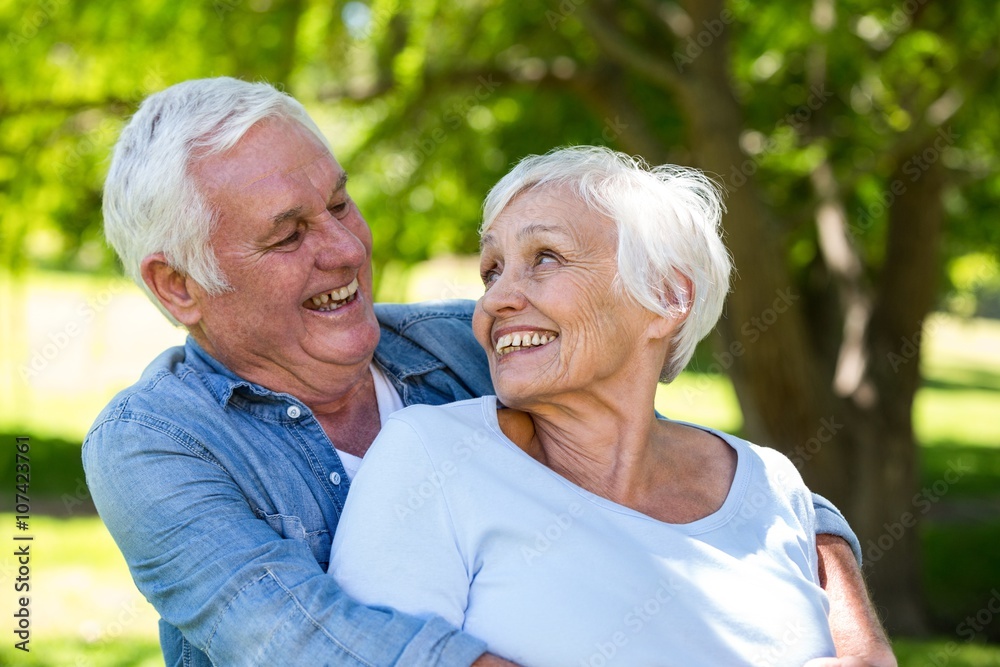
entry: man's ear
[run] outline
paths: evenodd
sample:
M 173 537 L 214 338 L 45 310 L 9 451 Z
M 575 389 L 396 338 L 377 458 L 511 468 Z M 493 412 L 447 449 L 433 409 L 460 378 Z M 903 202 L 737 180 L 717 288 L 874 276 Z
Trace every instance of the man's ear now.
M 201 319 L 201 305 L 191 289 L 193 282 L 186 276 L 168 263 L 163 253 L 154 253 L 143 260 L 141 266 L 141 274 L 144 282 L 168 312 L 182 324 L 189 328 L 195 326 Z

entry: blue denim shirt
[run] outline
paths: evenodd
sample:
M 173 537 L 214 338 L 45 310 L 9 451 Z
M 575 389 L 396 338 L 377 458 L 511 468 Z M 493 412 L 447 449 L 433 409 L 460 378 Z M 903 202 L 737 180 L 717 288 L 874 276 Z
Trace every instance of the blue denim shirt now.
M 137 383 L 114 398 L 98 418 L 84 441 L 83 458 L 91 493 L 100 514 L 125 557 L 138 588 L 161 614 L 160 637 L 167 666 L 294 664 L 365 665 L 469 665 L 483 652 L 484 644 L 437 619 L 421 620 L 388 609 L 363 607 L 346 597 L 326 571 L 331 543 L 349 487 L 348 477 L 327 435 L 306 405 L 289 394 L 275 392 L 237 377 L 189 338 L 184 347 L 170 348 L 151 363 Z M 407 404 L 440 404 L 493 392 L 484 355 L 471 333 L 472 302 L 436 302 L 416 305 L 376 305 L 382 335 L 374 357 Z M 816 495 L 817 522 L 821 532 L 842 535 L 860 555 L 857 540 L 836 508 Z
M 484 644 L 437 619 L 424 621 L 388 610 L 365 608 L 346 597 L 326 571 L 331 543 L 349 487 L 348 477 L 329 439 L 307 406 L 289 394 L 275 392 L 237 377 L 189 338 L 185 346 L 169 349 L 152 362 L 135 385 L 116 396 L 98 418 L 84 441 L 83 458 L 91 493 L 100 514 L 125 557 L 138 588 L 161 615 L 160 632 L 166 665 L 179 665 L 469 665 L 484 652 Z M 414 306 L 376 306 L 382 329 L 375 357 L 406 403 L 438 404 L 488 393 L 493 389 L 481 349 L 471 334 L 471 305 L 465 301 Z

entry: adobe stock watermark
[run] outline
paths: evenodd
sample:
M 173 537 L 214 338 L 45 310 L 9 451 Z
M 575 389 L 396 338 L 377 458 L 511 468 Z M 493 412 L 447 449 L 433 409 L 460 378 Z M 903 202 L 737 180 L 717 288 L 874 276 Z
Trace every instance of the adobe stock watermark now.
M 393 510 L 397 518 L 401 523 L 420 510 L 433 498 L 441 493 L 447 480 L 455 476 L 459 470 L 459 464 L 468 461 L 477 452 L 490 441 L 490 434 L 485 428 L 481 428 L 453 443 L 450 458 L 436 464 L 431 471 L 427 473 L 421 481 L 411 486 L 406 493 L 406 501 L 395 503 Z
M 948 492 L 952 486 L 973 469 L 959 461 L 948 461 L 948 468 L 942 476 L 913 496 L 910 504 L 916 512 L 904 511 L 897 520 L 883 525 L 884 532 L 874 539 L 869 539 L 863 554 L 867 562 L 876 563 L 895 546 L 908 530 L 917 525 L 918 516 L 926 515 Z
M 955 634 L 962 638 L 962 643 L 968 643 L 975 639 L 978 633 L 985 631 L 998 617 L 1000 613 L 1000 590 L 993 587 L 990 591 L 991 597 L 976 613 L 968 616 L 955 627 Z M 944 647 L 926 656 L 930 659 L 930 664 L 936 667 L 945 667 L 959 654 L 960 648 L 959 642 L 949 641 Z
M 583 513 L 583 508 L 579 503 L 573 502 L 567 507 L 566 511 L 558 513 L 542 530 L 535 531 L 531 545 L 522 545 L 520 551 L 522 558 L 526 565 L 530 566 L 565 536 L 575 522 Z
M 741 325 L 740 330 L 741 339 L 732 341 L 726 349 L 712 354 L 714 361 L 707 366 L 704 372 L 698 374 L 694 382 L 684 387 L 682 394 L 686 400 L 693 400 L 711 386 L 710 374 L 722 374 L 728 371 L 738 359 L 746 353 L 747 346 L 755 343 L 777 322 L 780 315 L 786 312 L 801 297 L 789 288 L 776 290 L 772 304 L 758 315 L 750 318 Z
M 116 281 L 96 295 L 78 306 L 76 316 L 68 321 L 60 328 L 47 334 L 45 342 L 31 350 L 29 362 L 20 364 L 17 370 L 23 382 L 39 377 L 76 338 L 86 331 L 87 327 L 124 289 L 125 281 Z
M 32 39 L 47 25 L 52 22 L 62 9 L 69 5 L 69 0 L 43 0 L 34 5 L 22 15 L 20 21 L 15 23 L 15 28 L 7 34 L 7 43 L 15 53 Z
M 896 199 L 904 194 L 912 184 L 916 183 L 941 157 L 944 151 L 955 144 L 960 136 L 949 127 L 939 128 L 932 145 L 917 154 L 910 157 L 901 167 L 902 174 L 908 178 L 896 178 L 867 209 L 859 207 L 855 216 L 856 221 L 849 226 L 849 231 L 855 236 L 866 233 L 876 222 L 884 216 Z
M 685 66 L 690 65 L 708 49 L 712 46 L 716 39 L 721 36 L 727 27 L 735 21 L 735 16 L 731 10 L 727 8 L 722 10 L 718 18 L 704 20 L 700 31 L 693 35 L 689 35 L 685 43 L 683 52 L 675 50 L 673 54 L 673 61 L 679 73 L 683 73 Z
M 888 23 L 885 27 L 888 32 L 894 35 L 900 33 L 910 25 L 912 17 L 921 6 L 926 4 L 927 0 L 906 0 L 895 8 L 889 18 Z
M 837 433 L 844 428 L 844 424 L 838 423 L 835 416 L 820 419 L 820 425 L 815 434 L 799 445 L 792 451 L 785 453 L 795 467 L 801 470 L 804 465 L 813 458 L 824 445 L 833 440 Z M 748 490 L 736 516 L 728 525 L 731 529 L 735 530 L 744 526 L 756 516 L 759 512 L 770 504 L 773 498 L 773 491 L 768 483 L 761 488 L 756 486 Z M 783 470 L 777 470 L 773 477 L 776 482 L 783 487 L 787 485 L 788 477 Z
M 344 4 L 343 19 L 349 35 L 351 39 L 348 46 L 348 51 L 358 51 L 378 31 L 383 31 L 389 24 L 395 14 L 395 10 L 389 5 L 379 4 L 373 13 L 371 7 L 361 2 L 354 1 Z
M 392 166 L 387 176 L 393 188 L 397 188 L 446 142 L 452 131 L 457 130 L 473 110 L 487 100 L 501 87 L 501 83 L 494 80 L 492 74 L 486 77 L 478 76 L 478 84 L 474 91 L 449 107 L 442 117 L 442 121 L 429 131 L 423 133 L 413 144 L 410 159 L 404 159 Z
M 213 0 L 213 8 L 215 11 L 218 18 L 223 19 L 231 13 L 237 10 L 244 0 Z
M 901 337 L 900 342 L 900 347 L 895 351 L 891 351 L 886 354 L 886 359 L 894 372 L 898 372 L 899 368 L 903 365 L 907 364 L 912 360 L 918 356 L 921 344 L 925 336 L 933 333 L 941 321 L 937 319 L 929 319 L 923 326 L 910 337 Z
M 83 507 L 89 510 L 91 506 L 87 504 L 92 498 L 85 479 L 79 477 L 75 479 L 76 485 L 72 493 L 63 493 L 60 498 L 63 504 L 65 511 L 70 515 L 75 514 L 79 508 Z
M 98 152 L 105 152 L 118 135 L 120 128 L 120 120 L 113 118 L 104 118 L 96 128 L 83 134 L 76 143 L 67 156 L 55 165 L 56 176 L 63 177 L 79 167 L 84 158 Z M 141 83 L 132 93 L 123 98 L 124 102 L 128 104 L 138 103 L 152 93 L 163 87 L 164 79 L 162 72 L 156 68 L 148 70 Z
M 809 630 L 802 621 L 793 620 L 786 623 L 778 642 L 770 646 L 765 650 L 752 658 L 751 663 L 754 667 L 772 667 L 779 665 L 787 664 L 786 653 L 804 637 L 809 634 Z
M 612 144 L 620 137 L 622 133 L 630 127 L 628 124 L 621 120 L 620 115 L 616 115 L 613 119 L 609 117 L 604 117 L 604 123 L 600 137 L 606 145 Z M 596 138 L 589 143 L 596 145 L 601 142 Z
M 807 439 L 805 443 L 799 445 L 792 451 L 786 454 L 795 466 L 800 470 L 821 450 L 823 446 L 831 441 L 840 430 L 844 428 L 844 424 L 838 423 L 835 416 L 820 419 L 820 426 L 815 435 Z
M 810 93 L 805 102 L 787 114 L 777 122 L 772 134 L 787 125 L 797 132 L 803 129 L 815 112 L 819 111 L 833 96 L 832 92 L 826 89 L 825 85 L 814 85 L 810 89 Z M 761 146 L 756 152 L 738 165 L 731 165 L 730 172 L 730 180 L 725 181 L 726 188 L 731 191 L 742 187 L 755 174 L 763 160 L 779 146 L 776 139 L 762 135 Z
M 551 30 L 555 30 L 581 6 L 587 1 L 585 0 L 561 0 L 557 8 L 558 11 L 550 10 L 545 11 L 545 17 Z
M 620 628 L 613 632 L 604 639 L 595 643 L 593 653 L 588 657 L 579 661 L 579 667 L 606 667 L 618 654 L 623 647 L 627 646 L 633 637 L 637 635 L 681 593 L 681 585 L 671 577 L 658 580 L 656 590 L 646 599 L 632 607 L 623 617 Z
M 89 644 L 95 645 L 98 649 L 122 636 L 127 628 L 133 625 L 139 617 L 139 611 L 135 601 L 130 601 L 121 604 L 114 620 L 100 626 L 93 622 L 85 623 L 81 630 L 85 640 Z M 71 665 L 75 667 L 92 667 L 95 663 L 91 657 L 84 655 L 79 655 Z

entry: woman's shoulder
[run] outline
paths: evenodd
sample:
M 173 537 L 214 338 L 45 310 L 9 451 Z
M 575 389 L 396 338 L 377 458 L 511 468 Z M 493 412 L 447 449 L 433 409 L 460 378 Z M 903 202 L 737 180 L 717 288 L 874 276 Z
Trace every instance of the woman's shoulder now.
M 439 405 L 419 404 L 410 405 L 394 412 L 390 415 L 385 425 L 387 427 L 394 422 L 405 424 L 416 430 L 431 428 L 437 428 L 440 424 L 449 423 L 453 424 L 481 422 L 490 396 L 462 400 Z
M 488 396 L 438 405 L 417 404 L 406 407 L 391 414 L 373 444 L 365 459 L 372 455 L 382 456 L 401 447 L 418 445 L 432 461 L 453 455 L 455 450 L 472 443 L 479 445 L 488 439 L 492 430 L 486 418 L 487 411 L 496 409 L 488 405 L 492 397 Z

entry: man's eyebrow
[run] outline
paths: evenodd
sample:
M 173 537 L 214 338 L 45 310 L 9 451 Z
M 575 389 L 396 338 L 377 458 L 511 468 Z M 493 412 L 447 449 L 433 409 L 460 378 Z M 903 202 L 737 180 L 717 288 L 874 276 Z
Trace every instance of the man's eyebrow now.
M 277 226 L 290 219 L 294 219 L 299 217 L 303 209 L 303 206 L 297 206 L 284 211 L 272 217 L 271 219 L 273 226 Z
M 281 212 L 271 217 L 272 226 L 277 226 L 291 219 L 299 218 L 304 208 L 300 205 Z M 332 191 L 330 198 L 331 199 L 339 192 L 344 189 L 348 180 L 348 173 L 342 172 L 335 185 Z
M 341 192 L 346 186 L 349 177 L 346 172 L 342 172 L 337 182 L 332 190 L 330 195 L 329 200 L 331 200 L 335 197 L 337 193 Z

